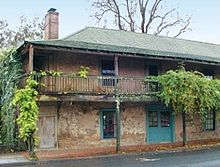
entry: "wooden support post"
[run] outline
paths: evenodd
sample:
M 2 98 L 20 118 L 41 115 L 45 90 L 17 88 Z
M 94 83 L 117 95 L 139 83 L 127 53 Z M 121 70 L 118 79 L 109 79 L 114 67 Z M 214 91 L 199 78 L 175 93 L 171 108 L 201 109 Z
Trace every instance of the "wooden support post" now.
M 28 64 L 28 72 L 31 73 L 29 72 L 33 71 L 33 58 L 34 50 L 33 45 L 30 45 L 29 48 L 29 57 L 28 61 L 29 59 Z
M 183 130 L 182 128 L 183 134 L 182 132 L 183 138 L 183 145 L 184 147 L 187 143 L 186 130 L 186 114 L 183 110 L 182 113 L 182 126 Z
M 115 76 L 118 77 L 119 73 L 118 66 L 118 57 L 119 56 L 115 55 L 114 60 L 114 66 L 115 70 L 114 68 L 115 72 Z
M 118 86 L 118 57 L 116 54 L 114 58 L 115 75 L 116 79 L 115 80 L 115 94 L 116 110 L 116 151 L 119 152 L 120 150 L 120 140 L 121 136 L 120 131 L 121 128 L 120 127 L 121 122 L 120 119 L 120 100 Z
M 120 150 L 120 141 L 121 135 L 120 137 L 121 133 L 120 135 L 120 128 L 121 130 L 120 125 L 121 122 L 120 117 L 120 100 L 118 95 L 116 95 L 116 151 L 119 152 Z

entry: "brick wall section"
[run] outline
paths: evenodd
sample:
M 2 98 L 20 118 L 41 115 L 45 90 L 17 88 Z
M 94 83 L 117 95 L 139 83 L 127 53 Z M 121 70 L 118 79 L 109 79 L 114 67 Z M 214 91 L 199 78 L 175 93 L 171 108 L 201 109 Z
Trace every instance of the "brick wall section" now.
M 142 59 L 122 57 L 120 57 L 119 60 L 119 75 L 122 76 L 129 76 L 140 77 L 144 77 L 145 75 L 145 70 L 144 61 Z
M 66 53 L 60 52 L 57 56 L 57 71 L 61 71 L 67 73 L 78 72 L 80 68 L 80 66 L 89 67 L 89 75 L 98 75 L 99 73 L 99 57 L 94 55 L 86 55 L 82 54 Z
M 59 14 L 60 13 L 51 11 L 47 13 L 45 17 L 45 29 L 44 38 L 45 40 L 52 39 L 58 39 L 59 37 Z

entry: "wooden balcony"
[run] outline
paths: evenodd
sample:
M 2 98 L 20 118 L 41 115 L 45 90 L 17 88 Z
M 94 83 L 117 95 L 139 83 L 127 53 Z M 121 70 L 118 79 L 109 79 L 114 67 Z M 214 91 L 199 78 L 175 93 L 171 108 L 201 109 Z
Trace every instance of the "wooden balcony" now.
M 87 78 L 83 78 L 78 76 L 63 75 L 61 76 L 50 76 L 36 77 L 36 80 L 44 85 L 39 87 L 40 94 L 56 94 L 69 95 L 73 94 L 96 95 L 114 95 L 116 92 L 116 90 L 119 95 L 148 95 L 156 93 L 158 90 L 158 85 L 159 84 L 154 81 L 148 80 L 143 79 L 145 78 L 138 78 L 112 77 L 108 77 L 88 76 Z

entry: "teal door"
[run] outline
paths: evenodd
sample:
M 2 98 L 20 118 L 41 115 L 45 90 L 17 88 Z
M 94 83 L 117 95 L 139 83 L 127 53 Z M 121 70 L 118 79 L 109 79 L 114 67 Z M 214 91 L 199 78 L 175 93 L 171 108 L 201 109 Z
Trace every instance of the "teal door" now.
M 172 142 L 173 140 L 173 118 L 172 114 L 171 109 L 163 106 L 157 105 L 159 106 L 153 106 L 149 107 L 147 114 L 147 141 L 149 144 L 158 143 L 165 143 Z

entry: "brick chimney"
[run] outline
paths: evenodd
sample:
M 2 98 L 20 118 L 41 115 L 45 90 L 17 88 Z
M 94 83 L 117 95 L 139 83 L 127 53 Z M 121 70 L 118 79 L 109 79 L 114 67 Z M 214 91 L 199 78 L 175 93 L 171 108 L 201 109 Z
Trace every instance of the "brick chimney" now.
M 50 8 L 47 13 L 45 17 L 45 23 L 44 38 L 45 40 L 54 39 L 58 39 L 59 37 L 59 13 L 55 11 L 57 10 L 54 8 Z

